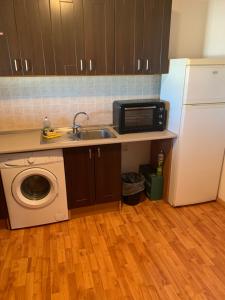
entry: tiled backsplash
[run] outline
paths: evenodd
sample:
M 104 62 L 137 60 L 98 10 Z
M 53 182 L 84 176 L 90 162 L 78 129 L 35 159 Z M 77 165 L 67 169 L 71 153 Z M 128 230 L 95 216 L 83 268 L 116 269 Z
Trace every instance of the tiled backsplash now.
M 52 77 L 6 78 L 0 78 L 0 131 L 22 129 L 41 128 L 43 117 L 47 115 L 53 127 L 67 126 L 71 125 L 74 114 L 79 111 L 84 111 L 88 113 L 90 118 L 89 121 L 83 121 L 84 117 L 80 117 L 80 123 L 85 125 L 108 124 L 112 124 L 112 102 L 117 99 L 159 98 L 160 80 L 160 76 L 155 75 L 153 76 L 108 76 L 86 77 Z

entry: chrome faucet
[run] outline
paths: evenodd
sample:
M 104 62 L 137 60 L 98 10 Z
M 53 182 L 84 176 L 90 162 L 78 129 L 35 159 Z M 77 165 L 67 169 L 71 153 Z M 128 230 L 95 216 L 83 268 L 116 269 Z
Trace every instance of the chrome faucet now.
M 81 126 L 78 124 L 76 124 L 76 120 L 77 116 L 81 114 L 86 115 L 88 121 L 89 119 L 89 117 L 87 113 L 85 112 L 79 112 L 77 113 L 76 113 L 73 120 L 73 124 L 72 128 L 73 130 L 73 134 L 78 134 L 79 132 L 79 130 Z

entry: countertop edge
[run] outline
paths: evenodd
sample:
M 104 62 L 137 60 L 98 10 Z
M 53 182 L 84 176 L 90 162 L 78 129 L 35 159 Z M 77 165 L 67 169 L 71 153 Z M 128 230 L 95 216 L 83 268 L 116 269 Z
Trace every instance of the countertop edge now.
M 118 144 L 136 142 L 148 141 L 169 139 L 173 139 L 177 137 L 176 134 L 168 130 L 160 131 L 156 132 L 132 133 L 120 135 L 112 128 L 113 133 L 117 136 L 115 138 L 92 140 L 64 142 L 58 142 L 42 144 L 40 142 L 40 131 L 38 130 L 33 132 L 34 135 L 33 140 L 27 141 L 28 137 L 25 132 L 20 133 L 15 131 L 15 134 L 5 134 L 0 137 L 0 155 L 5 154 L 26 152 L 37 151 L 42 151 L 46 150 L 57 149 L 94 146 L 97 145 Z M 8 143 L 8 149 L 1 147 L 2 142 Z M 33 134 L 29 131 L 29 135 Z M 24 138 L 24 143 L 22 142 Z

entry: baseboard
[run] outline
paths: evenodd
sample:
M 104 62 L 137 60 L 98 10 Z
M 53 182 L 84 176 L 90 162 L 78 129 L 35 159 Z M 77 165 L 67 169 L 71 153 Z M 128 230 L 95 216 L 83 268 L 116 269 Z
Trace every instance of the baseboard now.
M 70 219 L 73 219 L 79 217 L 88 216 L 97 214 L 110 212 L 115 211 L 120 211 L 121 207 L 121 202 L 119 201 L 115 201 L 117 202 L 112 202 L 101 204 L 94 205 L 90 206 L 83 207 L 71 209 L 69 211 L 69 215 Z
M 225 201 L 221 200 L 223 199 L 217 198 L 216 201 L 225 207 Z

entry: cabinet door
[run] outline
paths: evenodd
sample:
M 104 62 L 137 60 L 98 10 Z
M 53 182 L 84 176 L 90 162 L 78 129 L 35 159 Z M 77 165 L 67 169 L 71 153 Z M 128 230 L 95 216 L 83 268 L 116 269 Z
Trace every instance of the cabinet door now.
M 55 74 L 54 53 L 53 54 L 50 12 L 49 7 L 49 0 L 1 0 L 0 21 L 1 42 L 0 64 L 1 68 L 0 75 L 46 75 L 44 74 L 51 75 Z
M 37 75 L 54 74 L 54 58 L 52 45 L 51 40 L 51 25 L 50 21 L 49 0 L 14 0 L 15 15 L 17 27 L 18 37 L 20 46 L 23 72 L 24 75 Z
M 14 4 L 13 0 L 1 0 L 0 19 L 0 76 L 22 75 L 22 69 L 20 52 L 15 19 L 14 10 Z
M 6 76 L 13 75 L 11 64 L 10 57 L 9 49 L 8 40 L 6 36 L 3 32 L 0 32 L 0 76 Z
M 143 73 L 148 74 L 153 74 L 160 73 L 168 71 L 168 55 L 169 33 L 170 26 L 171 4 L 171 0 L 144 0 L 144 20 L 143 41 L 144 55 L 143 59 L 144 61 L 143 69 Z
M 116 74 L 153 74 L 157 73 L 168 72 L 168 50 L 170 26 L 171 4 L 171 0 L 116 0 L 115 17 L 115 56 Z
M 0 173 L 0 219 L 4 219 L 8 218 L 8 211 L 7 207 L 6 202 L 4 191 L 1 175 Z
M 66 181 L 67 192 L 68 206 L 70 208 L 80 207 L 90 205 L 94 203 L 94 156 L 93 149 L 89 147 L 82 147 L 80 148 L 69 148 L 63 150 L 64 156 L 64 161 Z
M 103 203 L 107 202 L 120 201 L 121 197 L 121 144 L 113 144 L 111 145 L 105 145 L 97 146 L 95 150 L 95 203 Z
M 83 0 L 84 13 L 85 43 L 86 62 L 87 68 L 87 74 L 113 74 L 115 69 L 114 58 L 114 0 Z
M 169 57 L 168 59 L 169 46 L 170 30 L 171 20 L 172 0 L 164 0 L 163 19 L 162 31 L 161 42 L 161 57 L 160 72 L 161 74 L 166 73 L 168 73 L 169 69 Z
M 57 0 L 50 0 L 51 6 L 52 25 L 53 35 L 53 40 L 55 53 L 56 67 L 56 71 L 57 75 L 72 75 L 86 73 L 84 55 L 84 44 L 83 37 L 84 33 L 83 26 L 83 9 L 82 0 L 71 0 L 67 1 Z
M 45 75 L 54 75 L 56 74 L 55 65 L 55 61 L 53 43 L 52 25 L 51 21 L 50 0 L 38 0 L 39 10 L 39 23 L 37 19 L 37 21 L 40 27 L 41 33 L 44 60 L 45 70 Z
M 115 0 L 115 70 L 116 74 L 134 74 L 134 54 L 135 32 L 135 6 L 136 0 Z
M 134 73 L 136 74 L 143 73 L 145 61 L 144 60 L 144 40 L 143 42 L 144 36 L 144 30 L 145 14 L 144 16 L 145 8 L 145 0 L 135 0 L 135 11 L 134 28 L 135 32 L 134 33 L 135 38 L 134 49 Z

